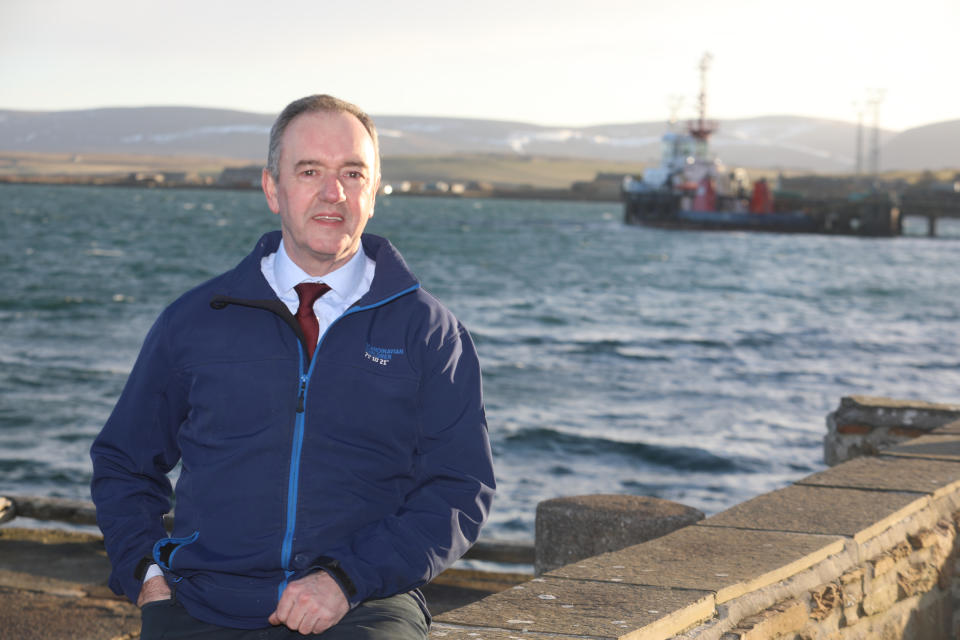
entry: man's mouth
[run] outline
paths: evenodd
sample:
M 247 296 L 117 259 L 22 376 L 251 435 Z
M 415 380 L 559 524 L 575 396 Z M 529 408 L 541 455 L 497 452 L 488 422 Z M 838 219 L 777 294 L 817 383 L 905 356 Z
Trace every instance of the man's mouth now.
M 336 214 L 322 214 L 313 216 L 313 220 L 321 222 L 343 222 L 343 216 Z

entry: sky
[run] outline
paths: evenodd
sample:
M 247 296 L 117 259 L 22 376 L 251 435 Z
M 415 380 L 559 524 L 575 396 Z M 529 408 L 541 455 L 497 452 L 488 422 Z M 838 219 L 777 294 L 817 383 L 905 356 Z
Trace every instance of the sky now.
M 956 76 L 956 29 L 960 22 L 960 0 L 723 0 L 475 0 L 367 0 L 363 2 L 280 0 L 273 2 L 185 0 L 142 2 L 127 0 L 1 0 L 0 5 L 0 109 L 53 111 L 102 107 L 171 105 L 226 108 L 274 114 L 295 98 L 314 93 L 329 93 L 353 102 L 373 115 L 428 115 L 517 121 L 552 126 L 577 126 L 695 118 L 702 56 L 712 56 L 706 77 L 707 117 L 720 119 L 775 115 L 800 115 L 863 123 L 897 131 L 960 117 L 960 84 Z

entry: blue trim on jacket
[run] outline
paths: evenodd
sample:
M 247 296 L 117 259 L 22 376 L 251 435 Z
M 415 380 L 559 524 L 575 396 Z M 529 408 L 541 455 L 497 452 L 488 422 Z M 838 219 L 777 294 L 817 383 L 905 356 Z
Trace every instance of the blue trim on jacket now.
M 135 601 L 141 584 L 134 576 L 136 564 L 156 546 L 163 550 L 168 581 L 175 584 L 178 599 L 196 618 L 225 627 L 250 628 L 264 627 L 286 583 L 321 567 L 338 581 L 352 604 L 414 590 L 451 565 L 476 539 L 490 508 L 495 485 L 476 352 L 468 333 L 445 307 L 422 289 L 395 249 L 385 239 L 365 233 L 362 247 L 378 266 L 369 292 L 327 329 L 306 372 L 299 326 L 262 277 L 259 260 L 277 249 L 281 233 L 272 232 L 234 269 L 186 293 L 163 312 L 151 330 L 113 413 L 91 448 L 94 470 L 92 493 L 112 566 L 110 587 Z M 182 459 L 183 466 L 177 483 L 176 528 L 168 539 L 161 517 L 169 509 L 171 489 L 167 474 Z

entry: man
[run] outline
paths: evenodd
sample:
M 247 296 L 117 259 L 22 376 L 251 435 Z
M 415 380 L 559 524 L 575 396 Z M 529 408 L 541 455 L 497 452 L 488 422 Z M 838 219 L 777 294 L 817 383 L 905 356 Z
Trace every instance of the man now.
M 390 242 L 363 231 L 372 214 L 381 176 L 377 135 L 372 120 L 355 106 L 328 96 L 311 96 L 289 104 L 274 123 L 262 184 L 269 208 L 280 217 L 280 232 L 267 233 L 239 266 L 183 295 L 162 313 L 148 335 L 119 402 L 91 449 L 94 468 L 92 493 L 113 568 L 109 585 L 143 607 L 143 638 L 283 638 L 314 634 L 322 638 L 425 638 L 430 618 L 417 589 L 453 563 L 475 540 L 491 506 L 494 484 L 476 353 L 468 334 L 448 310 L 422 289 Z M 166 474 L 182 462 L 176 489 L 175 528 L 168 538 L 161 519 L 170 506 L 171 486 Z

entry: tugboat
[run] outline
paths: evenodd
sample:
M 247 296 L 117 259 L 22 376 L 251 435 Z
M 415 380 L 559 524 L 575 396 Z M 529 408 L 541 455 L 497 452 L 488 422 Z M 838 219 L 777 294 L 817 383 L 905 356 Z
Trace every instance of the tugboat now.
M 706 53 L 700 62 L 701 82 L 698 119 L 689 122 L 685 132 L 678 132 L 672 127 L 663 135 L 661 165 L 646 169 L 640 178 L 626 177 L 622 187 L 625 223 L 673 229 L 730 230 L 888 236 L 899 235 L 902 231 L 899 212 L 890 198 L 881 194 L 861 195 L 849 198 L 815 199 L 775 193 L 763 178 L 750 185 L 744 170 L 730 172 L 709 152 L 709 138 L 718 128 L 717 123 L 706 119 L 706 75 L 711 57 Z

